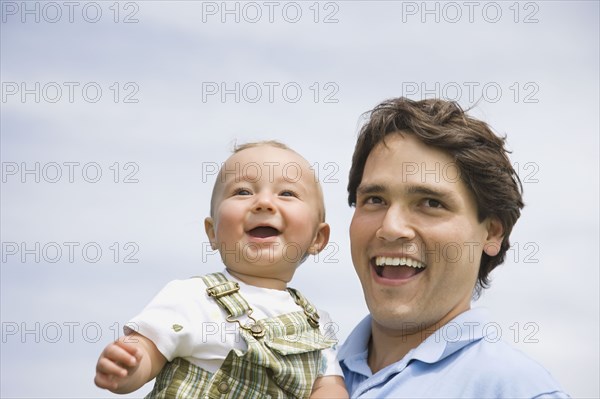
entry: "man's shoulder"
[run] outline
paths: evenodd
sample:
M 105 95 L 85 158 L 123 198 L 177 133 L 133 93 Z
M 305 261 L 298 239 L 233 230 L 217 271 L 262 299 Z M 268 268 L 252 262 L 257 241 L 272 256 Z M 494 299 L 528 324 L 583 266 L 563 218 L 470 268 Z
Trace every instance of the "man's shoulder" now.
M 543 366 L 524 353 L 504 342 L 481 339 L 474 341 L 448 356 L 442 358 L 436 362 L 412 361 L 407 368 L 410 372 L 402 371 L 387 381 L 391 385 L 385 392 L 386 397 L 408 395 L 427 397 L 527 398 L 569 398 L 562 387 Z
M 457 354 L 456 363 L 460 365 L 464 372 L 468 372 L 477 383 L 477 385 L 488 387 L 490 395 L 495 393 L 500 396 L 531 397 L 542 395 L 550 397 L 566 397 L 561 386 L 553 377 L 550 372 L 539 363 L 528 355 L 502 340 L 496 341 L 488 340 L 484 337 L 468 346 Z
M 474 330 L 467 330 L 467 335 L 460 335 L 463 339 L 452 341 L 442 340 L 443 334 L 433 335 L 418 348 L 399 361 L 372 375 L 367 365 L 365 356 L 370 336 L 370 318 L 367 317 L 357 325 L 340 350 L 340 356 L 351 396 L 356 397 L 370 396 L 385 397 L 477 397 L 502 398 L 524 397 L 533 398 L 563 398 L 568 397 L 560 385 L 544 367 L 527 355 L 503 341 Z M 476 322 L 470 318 L 471 325 Z
M 513 370 L 516 372 L 525 372 L 529 370 L 531 372 L 546 372 L 543 366 L 524 352 L 516 348 L 510 344 L 502 340 L 489 340 L 485 336 L 465 348 L 465 352 L 470 352 L 470 356 L 479 363 L 481 367 L 485 369 L 492 368 L 507 369 L 506 372 L 510 372 Z M 511 368 L 505 367 L 509 364 L 514 366 Z

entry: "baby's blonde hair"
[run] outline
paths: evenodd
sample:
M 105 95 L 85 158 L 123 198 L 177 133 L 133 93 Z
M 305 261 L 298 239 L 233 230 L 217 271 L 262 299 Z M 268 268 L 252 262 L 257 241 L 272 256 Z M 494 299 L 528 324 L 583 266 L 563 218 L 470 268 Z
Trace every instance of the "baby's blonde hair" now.
M 231 154 L 235 154 L 244 150 L 262 146 L 269 146 L 293 152 L 306 161 L 312 171 L 312 169 L 307 160 L 300 154 L 285 144 L 275 140 L 264 140 L 260 141 L 244 143 L 239 145 L 235 143 Z M 315 182 L 319 199 L 320 207 L 319 212 L 320 222 L 325 222 L 325 209 L 323 191 L 320 183 L 315 174 Z M 211 196 L 210 211 L 211 217 L 214 217 L 214 204 L 216 189 L 221 176 L 222 167 L 218 173 L 213 188 Z
M 262 146 L 269 146 L 286 150 L 291 151 L 299 155 L 298 153 L 285 144 L 275 140 L 262 140 L 264 141 L 251 142 L 240 144 L 235 143 L 232 152 L 234 154 L 246 149 Z

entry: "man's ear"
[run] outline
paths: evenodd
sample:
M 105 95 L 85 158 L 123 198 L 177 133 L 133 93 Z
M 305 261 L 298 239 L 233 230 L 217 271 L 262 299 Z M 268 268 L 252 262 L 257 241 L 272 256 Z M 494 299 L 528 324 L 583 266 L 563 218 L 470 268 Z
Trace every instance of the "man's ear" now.
M 497 255 L 500 251 L 501 245 L 504 238 L 504 229 L 500 220 L 496 217 L 491 217 L 486 220 L 487 233 L 488 232 L 484 246 L 483 250 L 488 256 L 492 257 Z
M 214 222 L 212 218 L 208 217 L 204 219 L 205 231 L 209 240 L 212 249 L 215 250 L 217 249 L 216 236 L 214 226 Z
M 330 230 L 330 226 L 326 223 L 320 223 L 312 243 L 308 250 L 311 255 L 315 255 L 322 251 L 329 242 Z

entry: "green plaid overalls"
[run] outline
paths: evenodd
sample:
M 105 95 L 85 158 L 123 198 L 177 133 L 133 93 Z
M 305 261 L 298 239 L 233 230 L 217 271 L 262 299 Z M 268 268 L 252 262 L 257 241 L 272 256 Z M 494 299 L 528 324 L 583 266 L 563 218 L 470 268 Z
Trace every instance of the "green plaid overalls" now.
M 337 342 L 322 335 L 318 327 L 319 316 L 316 309 L 296 290 L 288 288 L 290 295 L 303 310 L 256 321 L 251 315 L 253 310 L 240 294 L 238 283 L 230 281 L 220 272 L 201 277 L 208 287 L 207 292 L 228 314 L 227 321 L 240 324 L 239 332 L 249 346 L 246 353 L 234 348 L 230 351 L 220 369 L 213 374 L 181 358 L 177 358 L 167 364 L 158 375 L 153 389 L 145 398 L 308 398 L 321 365 L 321 350 L 331 347 Z M 238 318 L 245 315 L 254 323 L 249 325 L 242 325 Z

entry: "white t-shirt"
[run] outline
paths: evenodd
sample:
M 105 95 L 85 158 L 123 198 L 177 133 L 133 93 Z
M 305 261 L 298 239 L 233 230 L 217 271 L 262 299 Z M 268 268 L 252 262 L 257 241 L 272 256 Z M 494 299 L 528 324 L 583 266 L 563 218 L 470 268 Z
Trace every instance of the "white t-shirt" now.
M 125 334 L 135 331 L 151 340 L 168 361 L 180 357 L 212 373 L 219 369 L 229 352 L 234 348 L 245 352 L 247 348 L 246 341 L 240 336 L 238 323 L 226 322 L 226 312 L 206 292 L 207 287 L 201 278 L 192 278 L 185 280 L 175 280 L 167 284 L 143 310 L 140 314 L 131 319 L 124 328 Z M 231 275 L 226 271 L 222 273 L 230 280 L 238 282 L 240 287 L 240 293 L 253 310 L 252 317 L 257 320 L 302 310 L 295 302 L 287 290 L 278 290 L 258 287 L 245 284 Z M 337 357 L 337 345 L 322 351 L 324 370 L 323 375 L 343 376 Z M 320 318 L 320 328 L 323 335 L 330 339 L 336 339 L 335 334 L 337 327 L 326 312 L 318 310 Z M 249 320 L 242 318 L 238 319 L 243 325 Z

